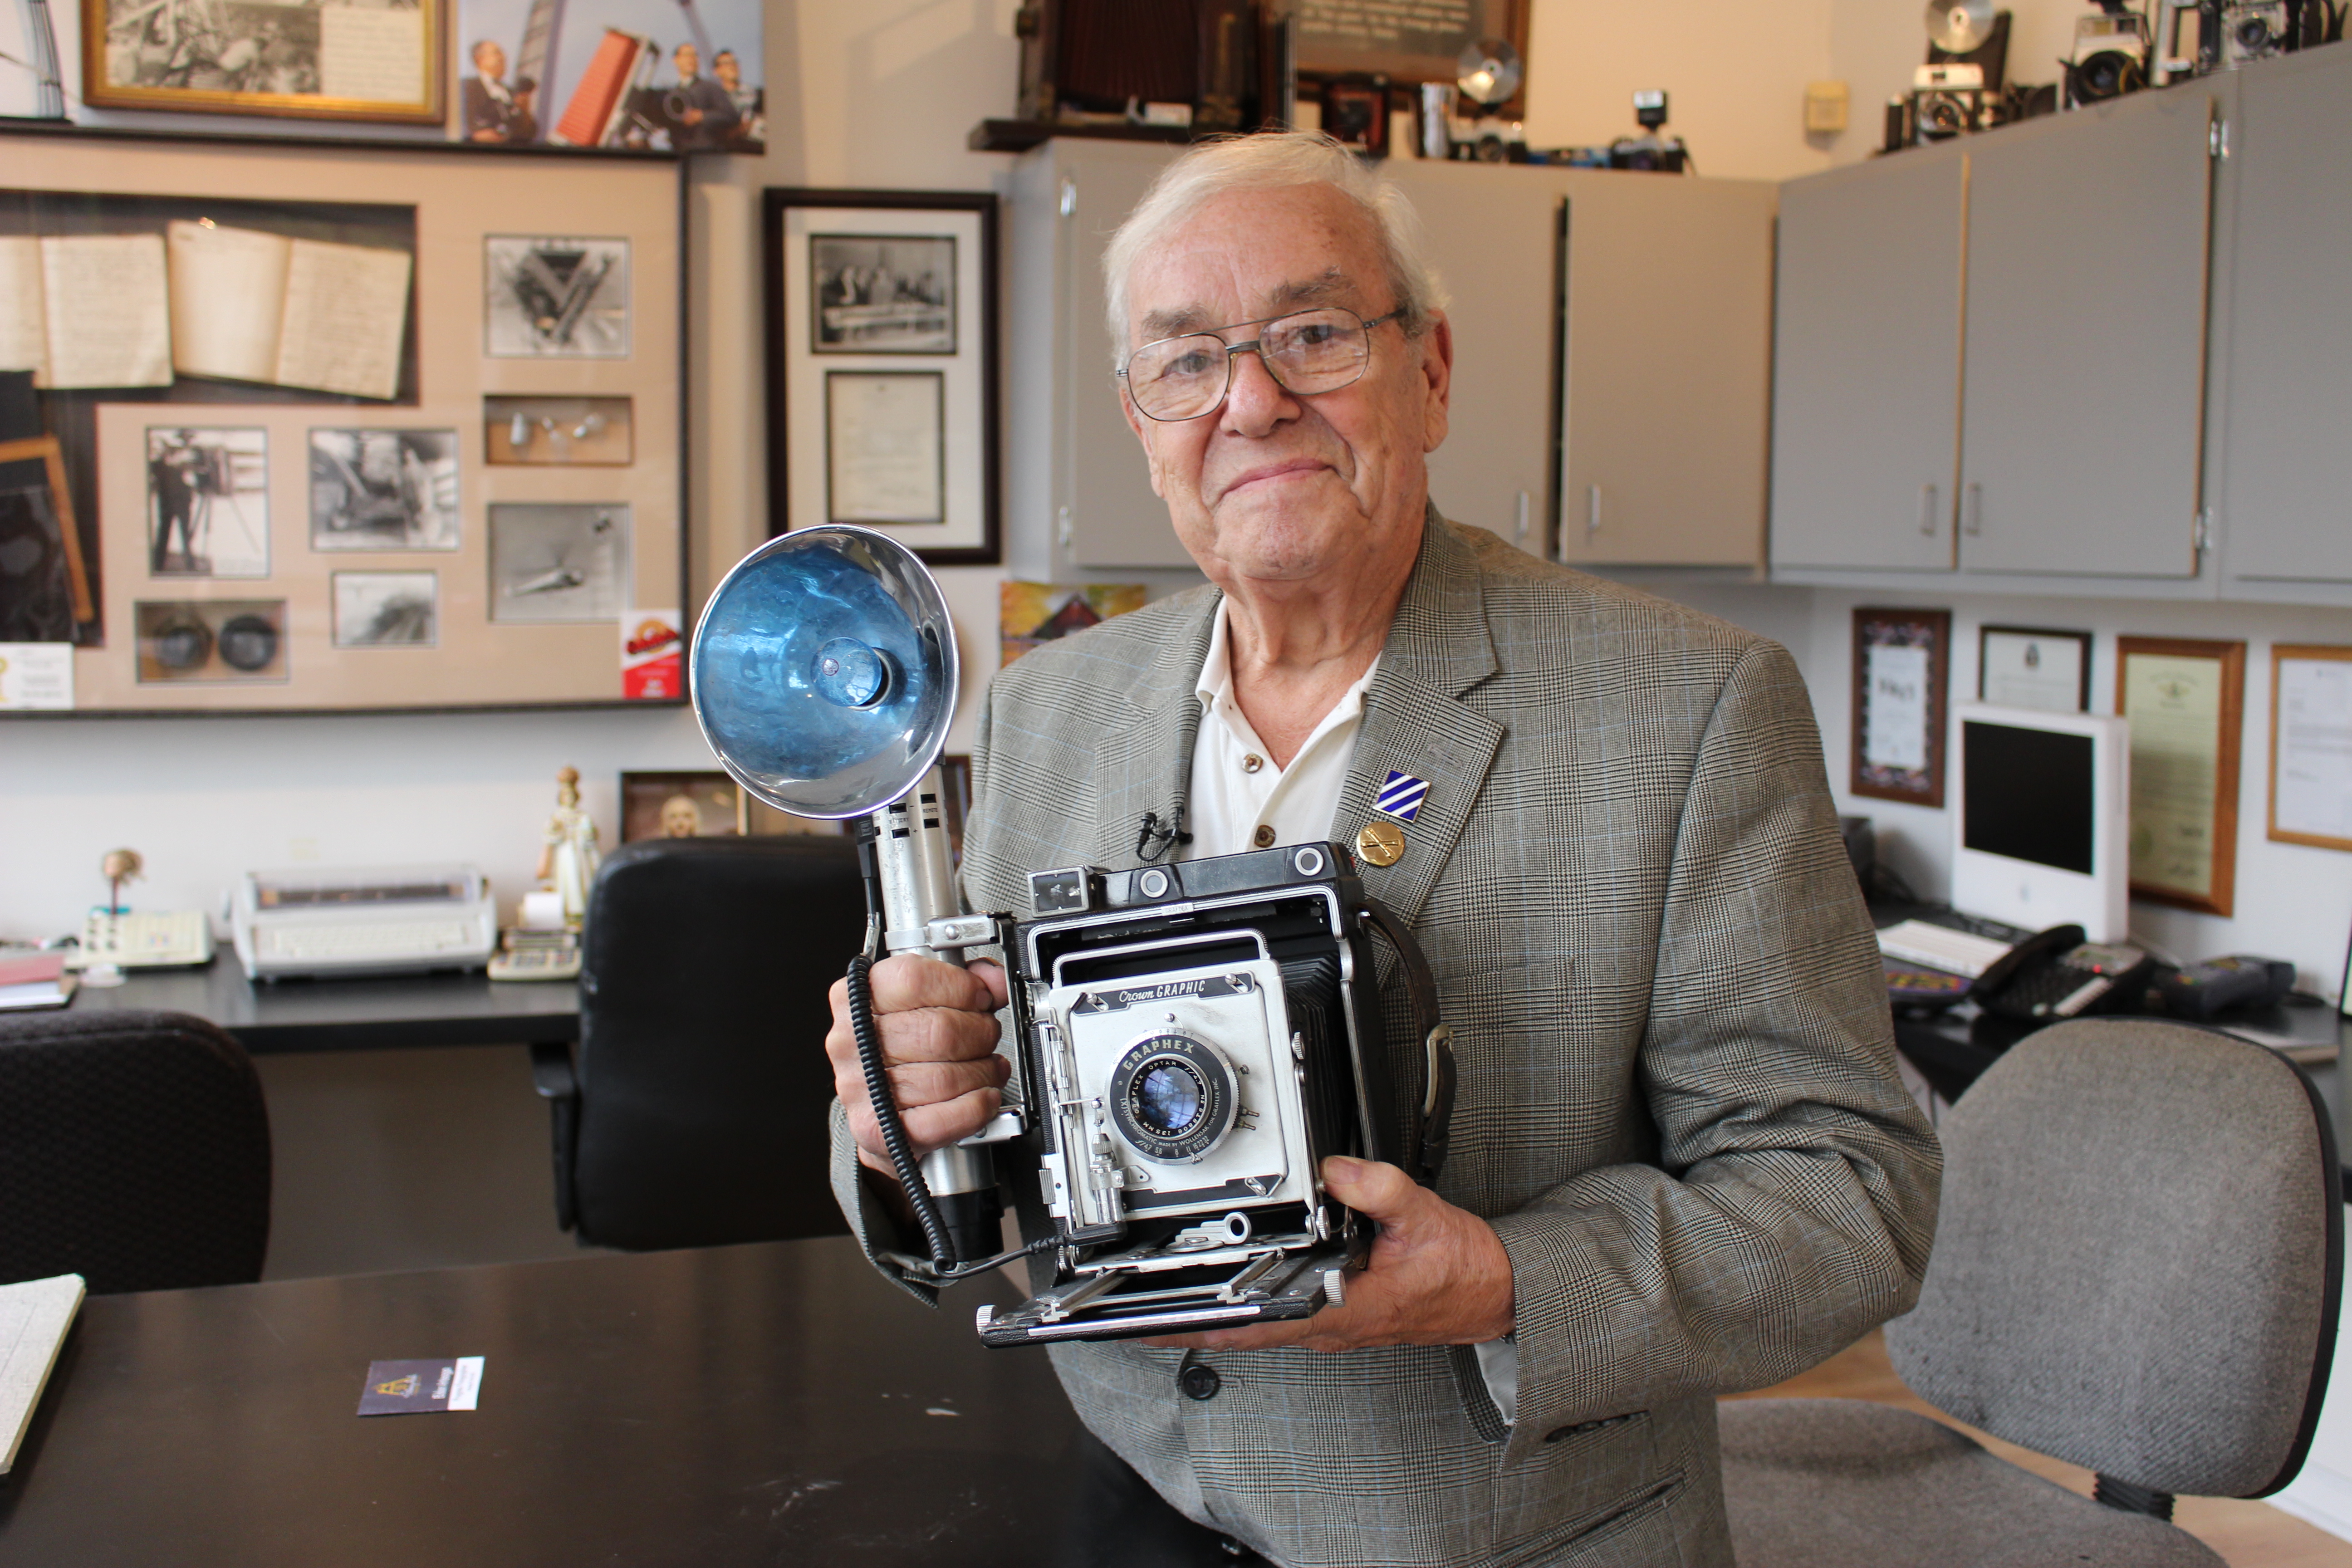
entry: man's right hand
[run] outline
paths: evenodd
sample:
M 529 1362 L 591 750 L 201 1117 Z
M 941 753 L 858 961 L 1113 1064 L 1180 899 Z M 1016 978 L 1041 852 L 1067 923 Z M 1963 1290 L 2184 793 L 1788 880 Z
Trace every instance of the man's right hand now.
M 892 1093 L 917 1159 L 980 1130 L 998 1110 L 1011 1063 L 996 1053 L 1000 1031 L 993 1013 L 1006 1002 L 1006 979 L 1000 966 L 982 960 L 965 971 L 938 961 L 902 955 L 877 963 L 869 973 L 874 1019 Z M 850 1021 L 845 979 L 831 988 L 833 1024 L 824 1044 L 863 1164 L 896 1181 L 896 1173 L 874 1116 Z

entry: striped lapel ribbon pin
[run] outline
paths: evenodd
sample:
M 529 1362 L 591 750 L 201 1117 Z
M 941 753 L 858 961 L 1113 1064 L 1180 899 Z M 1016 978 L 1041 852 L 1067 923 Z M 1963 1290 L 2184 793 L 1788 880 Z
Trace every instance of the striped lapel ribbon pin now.
M 1376 809 L 1399 820 L 1410 822 L 1414 819 L 1430 788 L 1428 782 L 1391 769 L 1379 792 L 1375 801 Z

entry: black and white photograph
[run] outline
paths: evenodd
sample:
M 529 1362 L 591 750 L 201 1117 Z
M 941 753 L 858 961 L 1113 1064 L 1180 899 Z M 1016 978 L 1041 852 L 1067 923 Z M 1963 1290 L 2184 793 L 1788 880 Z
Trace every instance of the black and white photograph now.
M 332 574 L 332 642 L 336 647 L 432 647 L 437 644 L 437 574 L 430 570 L 402 572 L 337 572 Z
M 459 547 L 459 485 L 456 431 L 367 428 L 313 428 L 310 434 L 310 539 L 313 550 L 324 552 L 454 551 Z
M 627 504 L 501 503 L 488 507 L 490 620 L 499 623 L 616 622 L 628 605 L 632 578 L 632 515 Z
M 84 98 L 95 107 L 203 111 L 437 124 L 443 117 L 437 68 L 446 13 L 437 0 L 84 0 L 80 20 L 86 35 Z
M 951 355 L 957 352 L 956 296 L 956 239 L 952 235 L 914 236 L 812 234 L 809 237 L 812 293 L 812 350 L 819 353 L 907 353 Z
M 509 358 L 627 358 L 630 353 L 630 247 L 625 238 L 542 237 L 488 237 L 486 246 L 485 350 L 488 356 Z
M 151 575 L 226 578 L 263 578 L 269 575 L 267 432 L 263 428 L 151 426 L 146 431 L 148 561 Z

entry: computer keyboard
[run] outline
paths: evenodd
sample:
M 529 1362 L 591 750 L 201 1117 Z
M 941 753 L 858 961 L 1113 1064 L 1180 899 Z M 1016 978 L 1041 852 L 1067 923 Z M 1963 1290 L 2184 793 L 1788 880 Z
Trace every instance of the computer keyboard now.
M 1914 919 L 1876 932 L 1883 954 L 1894 959 L 1975 978 L 2011 950 L 2009 943 Z
M 285 961 L 329 961 L 406 960 L 450 952 L 471 952 L 480 944 L 471 921 L 431 920 L 358 922 L 260 928 L 254 932 L 257 950 L 263 958 Z

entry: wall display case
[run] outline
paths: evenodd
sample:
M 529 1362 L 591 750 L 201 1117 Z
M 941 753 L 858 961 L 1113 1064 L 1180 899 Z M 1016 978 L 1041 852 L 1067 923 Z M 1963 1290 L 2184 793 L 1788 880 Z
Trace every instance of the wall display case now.
M 995 196 L 988 194 L 770 189 L 764 198 L 771 533 L 835 522 L 871 527 L 894 535 L 931 564 L 984 564 L 1000 561 Z
M 90 594 L 72 653 L 79 711 L 221 712 L 579 704 L 623 700 L 625 644 L 649 616 L 675 625 L 685 600 L 680 165 L 671 159 L 464 155 L 440 144 L 200 142 L 73 132 L 7 136 L 15 189 L 0 193 L 1 357 L 37 370 L 44 422 L 59 436 Z M 501 324 L 541 342 L 529 353 L 495 353 Z

